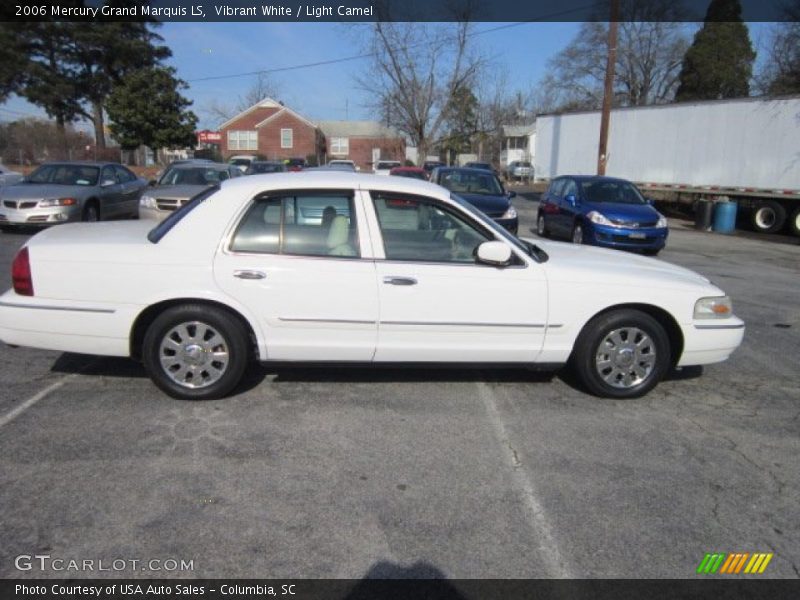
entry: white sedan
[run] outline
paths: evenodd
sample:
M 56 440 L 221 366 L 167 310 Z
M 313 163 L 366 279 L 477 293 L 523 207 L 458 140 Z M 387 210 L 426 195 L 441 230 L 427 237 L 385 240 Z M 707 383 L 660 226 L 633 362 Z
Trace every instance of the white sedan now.
M 10 345 L 141 359 L 155 384 L 173 397 L 192 399 L 223 397 L 236 389 L 249 360 L 284 362 L 513 364 L 550 369 L 569 364 L 590 393 L 621 399 L 640 396 L 652 389 L 671 367 L 723 362 L 741 344 L 745 324 L 732 314 L 730 299 L 702 275 L 661 261 L 592 247 L 518 240 L 447 189 L 418 180 L 336 172 L 302 174 L 275 174 L 230 180 L 201 194 L 156 226 L 140 221 L 64 225 L 34 235 L 12 262 L 13 288 L 0 297 L 0 339 Z

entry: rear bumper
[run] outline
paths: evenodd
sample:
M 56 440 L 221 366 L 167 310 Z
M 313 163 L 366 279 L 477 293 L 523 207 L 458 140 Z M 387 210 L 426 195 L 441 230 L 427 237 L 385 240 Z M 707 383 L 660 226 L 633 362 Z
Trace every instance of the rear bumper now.
M 683 327 L 684 341 L 684 350 L 676 366 L 689 366 L 718 363 L 727 359 L 740 345 L 744 337 L 745 325 L 743 321 L 736 317 L 722 320 L 696 321 L 690 326 Z
M 130 327 L 141 308 L 133 305 L 115 306 L 97 304 L 78 303 L 73 301 L 40 299 L 20 296 L 11 290 L 0 296 L 0 341 L 10 345 L 79 353 L 115 356 L 129 356 L 130 350 L 129 343 Z

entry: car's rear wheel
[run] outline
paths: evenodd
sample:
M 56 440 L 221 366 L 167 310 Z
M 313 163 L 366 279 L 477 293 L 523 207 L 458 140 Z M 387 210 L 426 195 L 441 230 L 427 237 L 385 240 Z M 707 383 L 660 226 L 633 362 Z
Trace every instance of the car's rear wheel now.
M 571 239 L 574 244 L 584 244 L 584 235 L 581 223 L 576 223 L 573 229 Z
M 82 213 L 82 221 L 87 222 L 96 222 L 100 220 L 100 215 L 98 207 L 96 202 L 90 200 L 85 206 Z
M 247 343 L 247 333 L 239 320 L 225 311 L 214 307 L 199 305 L 184 305 L 168 309 L 156 318 L 147 330 L 143 343 L 143 362 L 153 382 L 167 394 L 180 399 L 200 400 L 224 397 L 236 387 L 242 378 L 248 360 Z
M 640 397 L 650 391 L 666 374 L 671 361 L 669 338 L 662 325 L 650 315 L 636 309 L 621 309 L 599 315 L 589 322 L 578 337 L 570 362 L 573 369 L 580 380 L 591 393 L 604 397 L 620 399 Z
M 537 222 L 537 234 L 542 237 L 549 237 L 549 232 L 547 228 L 544 215 L 538 215 Z
M 790 218 L 789 227 L 792 233 L 797 236 L 800 236 L 800 207 L 795 209 Z

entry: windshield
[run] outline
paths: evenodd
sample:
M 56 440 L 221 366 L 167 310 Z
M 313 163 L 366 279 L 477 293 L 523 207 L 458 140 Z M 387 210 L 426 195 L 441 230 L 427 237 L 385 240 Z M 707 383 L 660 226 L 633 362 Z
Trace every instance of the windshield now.
M 43 165 L 30 174 L 26 180 L 28 183 L 41 184 L 92 186 L 96 185 L 99 177 L 99 167 L 80 165 L 73 165 L 58 164 L 54 165 Z
M 377 163 L 377 169 L 389 169 L 400 166 L 401 164 L 400 162 L 396 161 L 382 161 Z
M 590 180 L 581 182 L 582 195 L 587 202 L 602 203 L 641 204 L 646 204 L 646 200 L 642 196 L 634 185 L 626 181 L 603 180 L 595 181 Z
M 229 178 L 228 172 L 224 170 L 211 169 L 206 167 L 195 167 L 191 168 L 181 167 L 176 167 L 168 169 L 159 181 L 159 185 L 212 185 Z
M 503 195 L 503 189 L 496 176 L 490 172 L 458 170 L 450 170 L 442 173 L 438 184 L 456 193 L 465 193 L 483 195 Z
M 265 163 L 253 163 L 250 168 L 252 172 L 257 174 L 266 173 L 281 172 L 285 169 L 282 164 Z
M 248 159 L 241 158 L 239 159 L 233 159 L 229 160 L 229 164 L 231 164 L 237 166 L 247 166 L 251 164 L 252 160 Z
M 205 200 L 221 189 L 218 185 L 205 190 L 194 196 L 186 203 L 170 214 L 154 228 L 149 232 L 147 237 L 150 242 L 156 244 L 181 220 Z
M 509 232 L 471 204 L 456 194 L 451 194 L 451 199 L 455 201 L 459 206 L 479 219 L 482 224 L 486 226 L 499 235 L 525 254 L 534 258 L 539 262 L 546 262 L 549 257 L 542 249 L 535 245 L 520 239 L 516 237 Z

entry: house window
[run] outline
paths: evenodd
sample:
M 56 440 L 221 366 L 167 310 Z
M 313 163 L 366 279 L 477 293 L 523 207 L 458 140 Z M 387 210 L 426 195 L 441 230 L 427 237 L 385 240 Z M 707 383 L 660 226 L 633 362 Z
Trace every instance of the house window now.
M 241 131 L 231 130 L 227 132 L 228 138 L 228 150 L 258 150 L 257 131 Z
M 349 151 L 349 139 L 346 137 L 332 137 L 330 141 L 330 154 L 335 155 L 348 155 Z
M 281 128 L 281 148 L 293 148 L 293 130 L 290 128 Z

